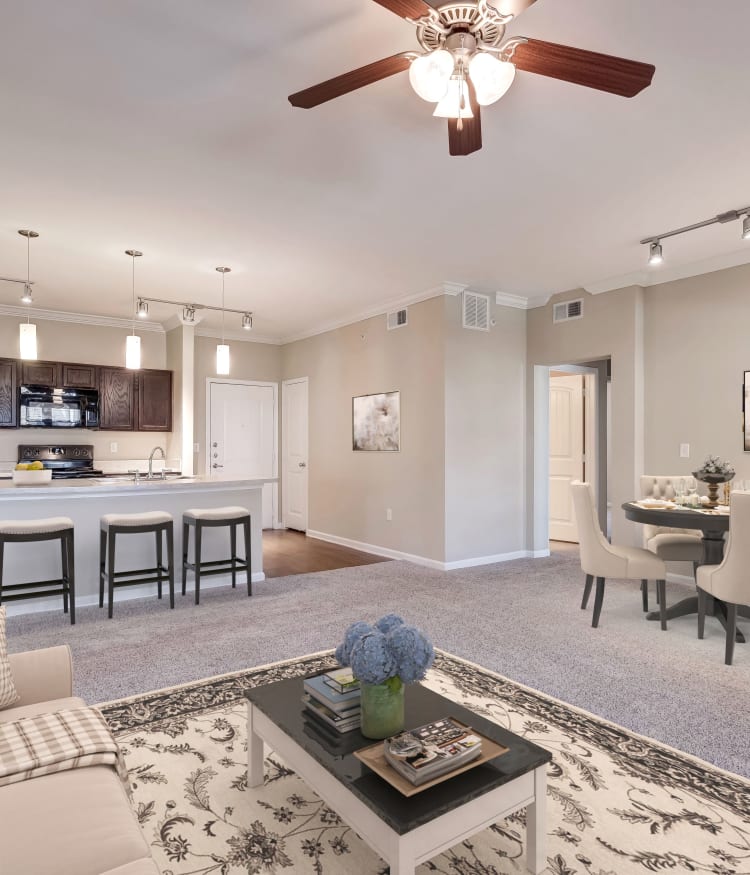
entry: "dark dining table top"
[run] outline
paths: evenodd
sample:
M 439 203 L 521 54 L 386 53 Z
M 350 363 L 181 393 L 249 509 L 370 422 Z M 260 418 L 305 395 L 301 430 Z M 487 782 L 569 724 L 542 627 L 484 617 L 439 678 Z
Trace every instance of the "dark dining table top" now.
M 682 507 L 667 508 L 645 507 L 633 500 L 623 503 L 622 507 L 628 519 L 645 524 L 672 528 L 697 529 L 706 532 L 726 532 L 729 528 L 729 513 Z

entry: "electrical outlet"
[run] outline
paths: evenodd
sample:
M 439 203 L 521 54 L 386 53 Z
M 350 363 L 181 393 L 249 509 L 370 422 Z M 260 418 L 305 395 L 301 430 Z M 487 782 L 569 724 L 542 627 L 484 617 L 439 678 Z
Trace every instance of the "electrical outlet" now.
M 198 443 L 194 443 L 193 448 L 194 453 L 199 453 L 200 451 L 200 444 Z
M 680 444 L 680 458 L 684 458 L 686 459 L 690 457 L 690 446 L 688 443 Z
M 118 452 L 119 448 L 119 444 L 116 442 L 110 442 L 110 452 L 114 454 Z
M 393 517 L 391 508 L 387 508 L 386 511 L 386 520 L 388 521 L 392 521 Z

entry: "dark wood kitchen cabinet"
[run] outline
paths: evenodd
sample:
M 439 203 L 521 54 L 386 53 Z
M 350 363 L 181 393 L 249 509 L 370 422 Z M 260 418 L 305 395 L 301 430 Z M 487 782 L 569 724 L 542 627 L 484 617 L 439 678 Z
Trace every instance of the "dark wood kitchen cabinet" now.
M 0 359 L 0 428 L 14 428 L 18 426 L 17 403 L 17 365 L 16 360 Z
M 62 386 L 66 388 L 93 389 L 97 389 L 99 385 L 99 381 L 98 368 L 94 365 L 63 363 L 59 364 L 62 372 Z
M 56 362 L 28 361 L 23 361 L 21 364 L 21 384 L 58 388 L 62 386 L 61 380 L 62 374 L 62 365 Z
M 100 414 L 100 429 L 105 430 L 119 430 L 168 432 L 172 430 L 172 371 L 148 370 L 133 371 L 122 368 L 99 367 Z

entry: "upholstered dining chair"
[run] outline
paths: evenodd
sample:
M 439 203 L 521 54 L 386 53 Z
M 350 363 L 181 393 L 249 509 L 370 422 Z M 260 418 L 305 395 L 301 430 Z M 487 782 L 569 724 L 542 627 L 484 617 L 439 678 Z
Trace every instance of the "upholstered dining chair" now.
M 701 560 L 703 551 L 701 533 L 695 530 L 644 525 L 643 529 L 644 547 L 653 552 L 666 562 L 690 562 L 695 567 Z M 649 498 L 671 500 L 675 498 L 679 481 L 687 479 L 687 475 L 678 476 L 650 475 L 642 475 L 640 479 L 641 498 Z
M 726 631 L 725 664 L 732 665 L 736 632 L 738 607 L 750 607 L 750 492 L 734 492 L 731 497 L 729 537 L 721 565 L 701 565 L 697 571 L 698 599 L 698 637 L 703 640 L 708 596 L 725 603 L 727 616 Z
M 641 548 L 610 545 L 604 536 L 598 522 L 591 485 L 580 481 L 573 481 L 571 488 L 579 536 L 581 566 L 586 576 L 586 580 L 581 608 L 586 610 L 593 582 L 596 577 L 596 591 L 592 623 L 592 627 L 598 627 L 603 602 L 606 578 L 637 580 L 655 580 L 659 597 L 661 629 L 667 630 L 665 585 L 666 569 L 664 561 L 650 551 Z

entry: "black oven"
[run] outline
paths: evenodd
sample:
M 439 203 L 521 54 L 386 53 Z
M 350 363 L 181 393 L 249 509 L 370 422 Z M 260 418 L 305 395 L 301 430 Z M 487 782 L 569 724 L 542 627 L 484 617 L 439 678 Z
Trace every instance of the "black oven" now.
M 31 428 L 99 428 L 99 392 L 93 389 L 55 388 L 32 385 L 20 386 L 20 414 L 19 421 L 20 427 Z

